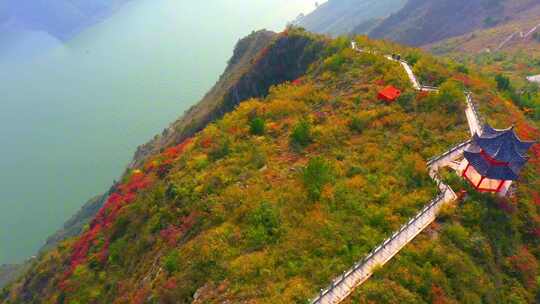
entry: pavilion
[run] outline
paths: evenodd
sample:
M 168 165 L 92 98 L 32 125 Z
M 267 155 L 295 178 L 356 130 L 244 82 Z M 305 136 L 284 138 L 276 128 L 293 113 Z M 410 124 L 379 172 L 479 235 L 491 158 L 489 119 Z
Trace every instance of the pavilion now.
M 486 124 L 481 135 L 477 133 L 473 137 L 471 145 L 464 152 L 464 159 L 460 166 L 461 175 L 473 185 L 477 191 L 496 193 L 501 196 L 505 196 L 512 183 L 518 179 L 521 170 L 528 161 L 527 152 L 535 142 L 524 141 L 519 138 L 515 132 L 514 127 L 502 130 L 495 129 Z

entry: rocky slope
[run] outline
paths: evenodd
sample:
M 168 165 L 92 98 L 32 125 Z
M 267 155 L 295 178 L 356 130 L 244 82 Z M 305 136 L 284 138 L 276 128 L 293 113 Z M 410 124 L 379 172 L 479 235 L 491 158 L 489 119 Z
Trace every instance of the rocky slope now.
M 519 18 L 487 29 L 481 29 L 456 37 L 451 38 L 424 46 L 428 49 L 438 55 L 446 55 L 454 53 L 469 54 L 473 54 L 502 51 L 511 53 L 517 51 L 521 51 L 531 53 L 537 53 L 539 40 L 538 36 L 540 32 L 540 4 L 522 13 Z
M 480 29 L 493 27 L 519 18 L 530 10 L 539 7 L 540 3 L 534 0 L 527 0 L 523 1 L 511 0 L 410 0 L 402 9 L 385 20 L 370 32 L 370 37 L 388 39 L 402 43 L 418 46 L 427 44 L 468 33 Z
M 423 46 L 440 42 L 450 38 L 462 36 L 459 40 L 471 46 L 481 47 L 486 39 L 472 39 L 480 36 L 485 38 L 492 37 L 488 43 L 489 47 L 496 47 L 495 42 L 501 42 L 512 33 L 527 24 L 532 26 L 537 24 L 540 8 L 540 3 L 534 0 L 429 0 L 385 1 L 351 0 L 345 1 L 336 1 L 326 2 L 312 13 L 299 20 L 299 25 L 315 32 L 326 33 L 333 35 L 366 34 L 374 38 L 382 38 L 414 46 Z
M 347 34 L 359 26 L 368 22 L 373 22 L 381 18 L 387 17 L 392 13 L 397 11 L 405 4 L 406 0 L 329 0 L 318 7 L 315 11 L 300 19 L 298 25 L 304 27 L 313 32 L 335 35 Z
M 307 49 L 283 48 L 282 41 L 309 41 L 318 55 L 300 77 L 295 65 L 290 65 L 296 80 L 271 87 L 263 97 L 244 100 L 228 113 L 181 142 L 167 145 L 142 159 L 112 191 L 106 203 L 81 236 L 63 243 L 54 250 L 40 257 L 25 276 L 0 294 L 0 301 L 12 303 L 304 303 L 338 274 L 348 268 L 404 223 L 430 200 L 437 191 L 427 172 L 425 160 L 470 137 L 462 111 L 463 87 L 473 91 L 483 113 L 491 124 L 502 127 L 515 122 L 521 137 L 538 138 L 537 125 L 504 99 L 493 83 L 476 73 L 470 73 L 451 62 L 440 61 L 422 51 L 358 37 L 359 46 L 385 53 L 399 51 L 405 58 L 416 58 L 415 72 L 423 82 L 443 83 L 441 93 L 419 93 L 412 89 L 400 65 L 378 55 L 352 52 L 346 39 L 330 40 L 298 30 L 290 30 L 272 39 L 280 48 L 269 47 L 254 64 L 278 50 L 286 50 L 280 58 L 303 58 Z M 445 212 L 433 229 L 410 246 L 404 255 L 378 275 L 351 300 L 364 303 L 496 303 L 501 298 L 506 303 L 532 303 L 540 289 L 535 280 L 538 275 L 540 213 L 539 188 L 540 184 L 539 151 L 536 147 L 512 200 L 494 200 L 489 196 L 471 195 L 464 205 Z M 403 90 L 402 98 L 393 105 L 377 101 L 377 92 L 389 83 Z M 444 175 L 460 189 L 459 181 L 450 172 Z

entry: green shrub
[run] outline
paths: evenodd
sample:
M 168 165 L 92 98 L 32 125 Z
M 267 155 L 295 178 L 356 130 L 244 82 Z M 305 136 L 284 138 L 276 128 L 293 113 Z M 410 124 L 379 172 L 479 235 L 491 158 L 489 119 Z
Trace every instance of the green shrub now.
M 408 62 L 411 66 L 413 66 L 419 61 L 422 56 L 420 53 L 416 52 L 414 52 L 407 54 L 404 58 L 404 60 Z
M 265 132 L 265 121 L 262 119 L 257 117 L 257 118 L 252 119 L 250 122 L 250 133 L 253 135 L 263 135 Z
M 303 171 L 303 181 L 308 193 L 310 200 L 315 201 L 319 199 L 321 195 L 323 187 L 327 184 L 333 181 L 332 169 L 329 163 L 320 157 L 317 157 L 310 160 L 308 164 Z
M 172 251 L 170 254 L 165 257 L 164 262 L 164 267 L 166 271 L 170 274 L 171 274 L 179 270 L 179 259 L 180 259 L 179 255 L 177 251 Z
M 331 70 L 329 71 L 337 72 L 341 70 L 342 65 L 346 62 L 346 58 L 342 55 L 343 54 L 337 53 L 325 60 L 324 64 L 326 69 Z
M 290 139 L 291 145 L 295 148 L 300 149 L 305 147 L 309 145 L 312 141 L 312 137 L 311 126 L 309 122 L 305 120 L 302 120 L 296 124 L 291 134 Z
M 401 94 L 397 101 L 400 106 L 407 111 L 412 111 L 413 109 L 413 103 L 416 97 L 416 94 L 413 92 L 406 92 L 402 94 Z
M 253 151 L 251 152 L 249 161 L 256 169 L 260 169 L 264 167 L 266 165 L 267 159 L 266 155 L 263 150 L 257 147 L 254 147 Z
M 123 238 L 112 243 L 109 248 L 109 256 L 108 261 L 112 264 L 118 265 L 122 265 L 122 258 L 126 253 L 127 243 Z
M 466 65 L 461 64 L 457 66 L 456 69 L 457 72 L 465 74 L 469 74 L 469 70 Z
M 499 74 L 495 76 L 495 80 L 497 83 L 497 88 L 501 91 L 505 91 L 510 90 L 511 86 L 510 85 L 510 79 L 507 77 L 501 74 Z
M 425 99 L 424 100 L 420 108 L 424 111 L 433 111 L 437 109 L 446 109 L 446 113 L 457 113 L 460 109 L 464 102 L 465 97 L 462 89 L 457 82 L 449 80 L 451 81 L 447 81 L 441 85 L 439 91 L 436 95 L 432 95 Z
M 270 203 L 264 202 L 248 216 L 248 221 L 251 227 L 247 232 L 248 243 L 251 247 L 260 248 L 267 244 L 275 243 L 279 237 L 280 233 L 280 221 L 278 212 Z
M 214 161 L 221 159 L 225 157 L 229 154 L 230 150 L 230 142 L 226 139 L 221 141 L 208 153 L 208 156 L 209 160 Z
M 357 133 L 361 133 L 365 128 L 367 125 L 367 121 L 361 118 L 356 116 L 351 119 L 348 125 L 350 130 Z

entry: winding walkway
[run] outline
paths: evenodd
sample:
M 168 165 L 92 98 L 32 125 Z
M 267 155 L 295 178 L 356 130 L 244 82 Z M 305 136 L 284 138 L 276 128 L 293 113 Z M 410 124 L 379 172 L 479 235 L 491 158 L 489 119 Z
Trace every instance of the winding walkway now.
M 517 31 L 511 34 L 501 43 L 499 45 L 496 50 L 498 51 L 502 49 L 507 44 L 515 37 L 518 36 L 523 40 L 527 39 L 528 38 L 535 32 L 540 28 L 540 23 L 532 28 L 526 33 L 525 33 L 522 31 Z
M 385 264 L 434 221 L 442 207 L 446 204 L 456 200 L 457 196 L 450 186 L 444 184 L 438 173 L 439 169 L 445 167 L 455 167 L 457 164 L 456 160 L 461 158 L 465 149 L 470 145 L 471 141 L 467 141 L 456 146 L 444 153 L 428 161 L 429 174 L 436 183 L 439 189 L 439 194 L 420 211 L 416 216 L 412 218 L 389 238 L 376 248 L 363 259 L 355 264 L 352 268 L 333 280 L 330 286 L 320 292 L 318 296 L 310 302 L 314 304 L 337 304 L 344 300 L 359 286 L 371 277 L 375 269 Z M 469 126 L 472 135 L 482 131 L 482 121 L 469 91 L 465 92 L 467 108 L 465 112 Z M 386 58 L 391 61 L 400 62 L 408 76 L 411 83 L 415 90 L 422 91 L 439 91 L 434 87 L 422 86 L 415 76 L 411 67 L 407 62 L 387 55 Z M 358 48 L 355 42 L 351 42 L 352 50 L 360 52 L 365 52 Z

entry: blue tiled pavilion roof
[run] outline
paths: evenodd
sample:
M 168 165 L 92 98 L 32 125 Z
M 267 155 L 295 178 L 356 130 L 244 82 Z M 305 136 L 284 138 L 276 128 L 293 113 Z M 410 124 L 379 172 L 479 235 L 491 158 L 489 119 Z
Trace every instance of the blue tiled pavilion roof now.
M 469 148 L 464 152 L 464 156 L 477 171 L 484 176 L 491 179 L 506 180 L 517 180 L 521 170 L 528 160 L 527 153 L 529 149 L 534 143 L 520 140 L 513 127 L 502 130 L 497 130 L 486 124 L 484 127 L 482 135 L 475 134 L 473 137 L 473 142 Z M 496 161 L 507 164 L 508 165 L 494 164 L 487 159 L 482 155 L 482 151 Z

